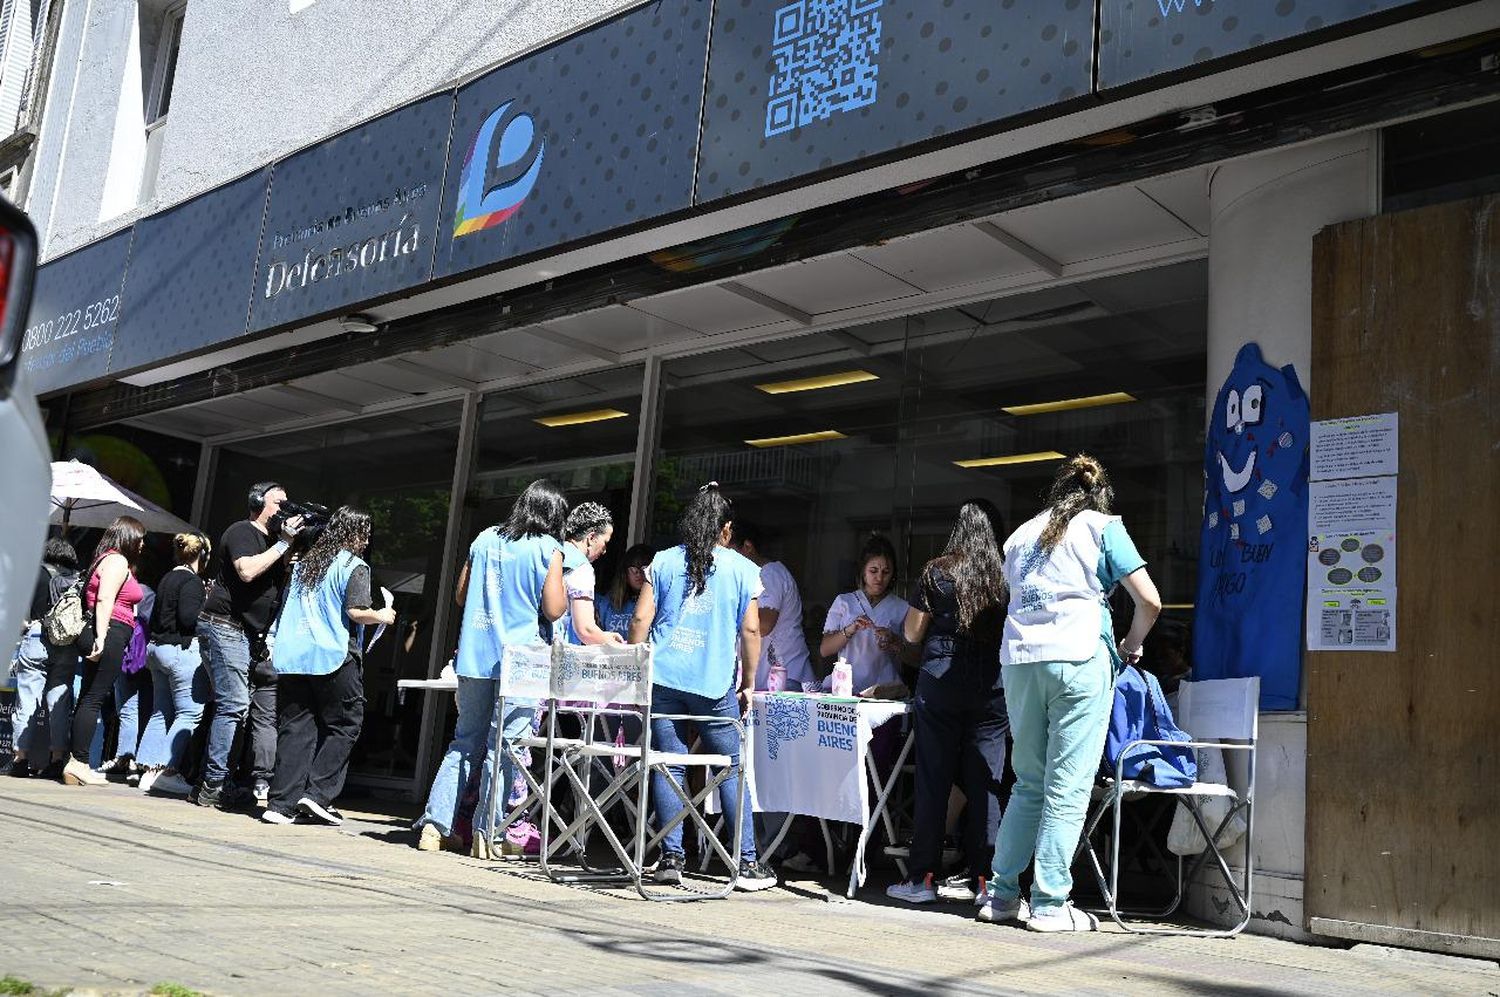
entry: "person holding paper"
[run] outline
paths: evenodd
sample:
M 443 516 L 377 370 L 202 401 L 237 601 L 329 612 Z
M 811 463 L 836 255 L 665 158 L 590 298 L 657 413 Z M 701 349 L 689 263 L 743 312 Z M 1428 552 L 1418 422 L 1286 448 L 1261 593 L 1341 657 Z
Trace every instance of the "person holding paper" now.
M 501 751 L 500 741 L 520 736 L 530 724 L 535 709 L 530 705 L 507 703 L 505 717 L 496 716 L 500 672 L 506 645 L 548 643 L 552 626 L 567 610 L 561 536 L 569 508 L 560 490 L 547 479 L 537 479 L 521 493 L 505 522 L 483 531 L 472 543 L 454 595 L 463 613 L 456 664 L 458 716 L 454 734 L 431 788 L 424 813 L 417 822 L 419 851 L 439 851 L 452 836 L 463 792 L 474 766 L 483 762 L 487 752 Z M 485 860 L 492 857 L 489 830 L 495 815 L 484 804 L 474 813 L 471 855 Z M 501 786 L 512 785 L 516 772 L 514 758 L 507 749 L 501 756 Z M 482 764 L 478 800 L 491 801 L 490 766 Z
M 343 820 L 332 804 L 342 791 L 352 750 L 362 729 L 364 702 L 362 672 L 364 626 L 395 623 L 394 607 L 372 608 L 370 567 L 360 556 L 370 543 L 371 519 L 365 511 L 344 505 L 333 513 L 324 532 L 295 566 L 276 630 L 272 661 L 278 676 L 277 761 L 263 822 L 288 825 L 296 819 L 336 826 Z
M 1103 465 L 1082 453 L 1058 468 L 1044 510 L 1017 529 L 1004 544 L 1005 578 L 1011 593 L 1001 648 L 1002 673 L 1013 738 L 1012 762 L 1017 780 L 999 828 L 989 894 L 977 917 L 985 922 L 1025 921 L 1035 931 L 1064 932 L 1098 930 L 1098 918 L 1070 904 L 1071 868 L 1107 734 L 1115 676 L 1124 664 L 1141 660 L 1143 643 L 1161 610 L 1160 597 L 1121 519 L 1110 514 L 1115 495 Z M 1132 626 L 1117 646 L 1106 595 L 1119 583 L 1135 603 Z M 1029 904 L 1020 895 L 1019 878 L 1029 865 L 1034 873 Z
M 595 610 L 596 577 L 593 565 L 607 548 L 613 534 L 612 518 L 608 509 L 598 502 L 582 502 L 569 512 L 563 532 L 565 544 L 565 568 L 563 579 L 569 611 L 564 615 L 562 629 L 567 642 L 581 645 L 622 644 L 626 641 L 621 634 L 599 627 Z

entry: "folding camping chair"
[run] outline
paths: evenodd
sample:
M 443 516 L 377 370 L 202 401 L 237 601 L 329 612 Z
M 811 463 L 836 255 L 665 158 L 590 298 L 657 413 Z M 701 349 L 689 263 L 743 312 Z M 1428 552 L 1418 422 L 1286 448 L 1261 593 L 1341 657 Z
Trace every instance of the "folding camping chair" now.
M 1096 793 L 1095 804 L 1080 841 L 1080 848 L 1087 848 L 1105 903 L 1105 911 L 1125 930 L 1137 933 L 1191 935 L 1201 937 L 1230 937 L 1242 931 L 1251 918 L 1253 813 L 1258 725 L 1259 678 L 1182 682 L 1178 693 L 1177 723 L 1196 740 L 1186 742 L 1135 740 L 1121 750 L 1113 778 L 1106 778 Z M 1167 908 L 1155 911 L 1124 910 L 1119 905 L 1119 884 L 1122 803 L 1152 794 L 1174 796 L 1194 821 L 1208 845 L 1184 872 L 1183 856 L 1177 856 L 1175 897 Z M 1243 793 L 1226 784 L 1196 782 L 1183 788 L 1159 788 L 1143 781 L 1123 779 L 1123 765 L 1131 750 L 1138 745 L 1171 745 L 1245 752 L 1248 760 L 1247 784 Z M 1211 859 L 1240 911 L 1240 919 L 1232 928 L 1206 930 L 1139 923 L 1139 919 L 1169 918 L 1180 906 L 1187 885 Z M 1240 813 L 1246 821 L 1240 876 L 1238 880 L 1219 847 L 1219 838 Z M 1112 811 L 1113 831 L 1109 839 L 1110 861 L 1107 877 L 1091 840 L 1106 813 Z M 1229 801 L 1231 807 L 1216 827 L 1210 828 L 1201 809 L 1204 800 L 1216 797 Z
M 555 720 L 549 719 L 545 783 L 557 770 L 573 789 L 579 811 L 560 833 L 579 851 L 592 831 L 598 830 L 621 865 L 615 870 L 574 873 L 555 869 L 551 861 L 550 822 L 543 828 L 543 868 L 554 881 L 573 883 L 628 882 L 645 899 L 657 901 L 690 901 L 725 897 L 733 890 L 738 878 L 738 833 L 734 834 L 735 852 L 731 853 L 716 836 L 708 835 L 708 844 L 729 867 L 729 879 L 715 890 L 654 891 L 647 889 L 645 856 L 676 826 L 690 819 L 701 832 L 709 827 L 703 804 L 726 780 L 739 777 L 741 809 L 749 804 L 743 762 L 748 756 L 745 725 L 740 720 L 707 716 L 651 714 L 652 660 L 649 645 L 565 646 L 553 677 L 553 698 L 590 708 L 599 716 L 640 714 L 643 721 L 639 744 L 617 745 L 611 742 L 561 746 L 555 736 Z M 727 755 L 662 753 L 652 748 L 651 719 L 684 720 L 699 723 L 732 723 L 740 737 L 740 764 L 733 764 Z M 651 774 L 660 773 L 685 806 L 677 818 L 653 832 L 649 826 Z M 624 759 L 624 763 L 601 790 L 591 791 L 588 780 L 589 766 L 556 763 L 573 759 Z M 630 841 L 621 840 L 606 816 L 619 801 L 633 797 Z M 691 793 L 670 774 L 669 766 L 699 768 L 705 771 L 704 786 L 696 793 Z

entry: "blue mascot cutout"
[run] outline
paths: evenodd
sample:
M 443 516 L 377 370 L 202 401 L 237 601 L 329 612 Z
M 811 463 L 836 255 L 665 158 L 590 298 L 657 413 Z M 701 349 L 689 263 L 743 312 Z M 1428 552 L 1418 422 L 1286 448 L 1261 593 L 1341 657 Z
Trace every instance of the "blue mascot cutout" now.
M 1307 485 L 1309 466 L 1309 402 L 1291 365 L 1276 370 L 1265 362 L 1257 344 L 1249 343 L 1241 348 L 1231 372 L 1217 395 L 1206 436 L 1205 460 L 1206 488 L 1194 630 L 1194 674 L 1197 679 L 1261 676 L 1261 709 L 1295 710 L 1299 703 L 1304 584 L 1306 575 Z

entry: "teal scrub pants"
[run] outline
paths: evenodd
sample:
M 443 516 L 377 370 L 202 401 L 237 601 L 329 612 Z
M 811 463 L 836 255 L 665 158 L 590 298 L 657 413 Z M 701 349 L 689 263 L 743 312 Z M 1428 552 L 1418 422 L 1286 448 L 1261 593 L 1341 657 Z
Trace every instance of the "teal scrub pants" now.
M 1102 643 L 1094 658 L 1081 662 L 1034 662 L 1003 665 L 1002 676 L 1013 741 L 1011 762 L 1017 779 L 1000 823 L 989 890 L 998 901 L 1012 901 L 1020 895 L 1019 876 L 1035 860 L 1030 906 L 1035 914 L 1057 909 L 1066 904 L 1072 885 L 1071 867 L 1103 751 L 1112 699 L 1115 670 L 1110 649 Z

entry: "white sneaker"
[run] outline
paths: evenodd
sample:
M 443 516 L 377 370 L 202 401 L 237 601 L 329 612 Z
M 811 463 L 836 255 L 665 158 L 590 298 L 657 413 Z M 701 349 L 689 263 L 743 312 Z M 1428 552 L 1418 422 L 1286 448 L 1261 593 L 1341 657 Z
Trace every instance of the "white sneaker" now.
M 143 785 L 143 790 L 155 795 L 165 795 L 187 797 L 192 793 L 194 787 L 177 773 L 163 771 L 147 786 Z
M 937 898 L 937 894 L 932 885 L 932 874 L 927 874 L 920 882 L 907 881 L 899 882 L 887 888 L 886 895 L 890 898 L 912 904 L 921 904 L 934 902 Z
M 1094 915 L 1076 908 L 1069 902 L 1063 906 L 1033 913 L 1027 921 L 1027 929 L 1040 932 L 1084 932 L 1097 931 L 1099 927 L 1098 919 Z
M 814 859 L 805 852 L 801 851 L 781 863 L 781 869 L 799 873 L 814 874 L 819 872 L 820 868 Z
M 340 826 L 343 822 L 342 815 L 331 806 L 325 806 L 305 795 L 299 800 L 297 805 L 299 809 L 321 823 L 331 826 Z
M 976 920 L 986 923 L 998 924 L 1016 922 L 1028 922 L 1031 916 L 1030 907 L 1026 900 L 1019 898 L 1009 901 L 1002 901 L 987 895 L 976 913 Z
M 288 825 L 296 823 L 296 819 L 292 816 L 270 809 L 265 809 L 261 815 L 260 820 L 266 823 L 277 825 Z
M 968 903 L 974 903 L 978 895 L 975 888 L 974 881 L 966 875 L 960 874 L 945 878 L 936 888 L 936 893 L 939 898 L 949 901 Z M 980 889 L 982 892 L 983 886 L 981 881 Z
M 143 793 L 149 793 L 153 784 L 160 777 L 162 770 L 153 768 L 144 771 L 139 777 L 138 788 Z

